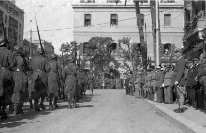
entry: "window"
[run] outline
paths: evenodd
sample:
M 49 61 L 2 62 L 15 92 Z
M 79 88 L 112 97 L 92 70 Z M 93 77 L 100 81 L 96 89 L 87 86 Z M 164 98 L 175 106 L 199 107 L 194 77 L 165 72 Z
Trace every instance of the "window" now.
M 141 4 L 148 3 L 148 0 L 141 0 L 140 2 Z M 139 1 L 140 0 L 138 0 L 138 1 Z
M 91 14 L 85 14 L 84 19 L 84 26 L 91 26 Z
M 107 3 L 121 3 L 121 0 L 107 0 Z
M 80 0 L 80 3 L 95 3 L 95 0 Z
M 171 14 L 164 14 L 164 26 L 171 26 Z
M 117 26 L 118 24 L 118 15 L 116 14 L 111 14 L 111 19 L 110 26 Z
M 175 0 L 160 0 L 160 3 L 175 3 Z

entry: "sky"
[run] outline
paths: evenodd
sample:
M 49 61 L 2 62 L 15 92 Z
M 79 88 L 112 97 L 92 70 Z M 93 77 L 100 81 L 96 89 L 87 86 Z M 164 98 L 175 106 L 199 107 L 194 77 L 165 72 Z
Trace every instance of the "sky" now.
M 34 14 L 36 14 L 37 22 L 40 31 L 40 35 L 42 40 L 46 40 L 52 43 L 55 49 L 55 53 L 60 54 L 59 50 L 62 43 L 69 42 L 73 40 L 73 10 L 70 3 L 70 0 L 16 0 L 16 5 L 22 9 L 23 9 L 25 13 L 24 16 L 24 39 L 30 39 L 30 29 L 32 29 L 32 31 L 36 31 L 36 24 Z M 37 32 L 33 32 L 32 36 L 32 40 L 34 41 L 38 40 L 38 37 Z

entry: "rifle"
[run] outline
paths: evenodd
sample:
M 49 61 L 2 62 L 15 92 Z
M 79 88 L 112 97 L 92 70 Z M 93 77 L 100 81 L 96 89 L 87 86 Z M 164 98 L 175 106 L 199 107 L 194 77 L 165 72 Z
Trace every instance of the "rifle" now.
M 4 25 L 3 21 L 2 24 L 4 35 L 5 40 L 7 45 L 5 46 L 9 49 L 10 49 L 10 45 L 6 34 L 6 30 L 4 26 Z
M 45 56 L 45 52 L 42 44 L 40 35 L 38 26 L 36 16 L 34 12 L 35 19 L 37 30 L 38 36 L 40 43 L 41 50 L 43 55 Z

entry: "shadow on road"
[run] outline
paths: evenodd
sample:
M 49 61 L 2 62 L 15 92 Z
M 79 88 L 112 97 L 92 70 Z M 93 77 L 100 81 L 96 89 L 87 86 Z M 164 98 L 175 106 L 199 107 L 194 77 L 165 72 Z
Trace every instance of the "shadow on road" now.
M 62 109 L 68 108 L 68 105 L 59 105 L 59 107 L 57 108 L 49 109 L 49 107 L 50 106 L 46 105 L 45 104 L 46 110 L 40 111 L 41 112 L 37 112 L 33 109 L 30 109 L 30 106 L 28 105 L 24 105 L 23 111 L 24 109 L 24 113 L 23 115 L 11 116 L 11 114 L 8 115 L 9 119 L 5 121 L 1 121 L 0 119 L 0 128 L 10 128 L 17 127 L 26 123 L 27 122 L 23 122 L 20 120 L 32 120 L 40 116 L 47 115 L 51 113 L 53 112 L 51 111 Z M 91 102 L 92 98 L 93 97 L 96 95 L 84 95 L 86 96 L 82 96 L 84 97 L 80 99 L 78 103 Z M 93 105 L 79 105 L 79 108 L 87 108 L 94 107 Z
M 95 107 L 92 105 L 79 105 L 79 108 L 84 108 L 85 107 L 86 108 Z
M 33 110 L 35 109 L 30 109 L 26 108 L 25 110 L 24 108 L 24 113 L 23 115 L 11 116 L 9 114 L 8 119 L 9 120 L 1 121 L 0 122 L 0 128 L 8 128 L 17 127 L 26 123 L 27 122 L 21 122 L 21 120 L 26 119 L 24 120 L 28 119 L 26 120 L 32 120 L 38 117 L 43 115 L 47 115 L 51 113 L 52 112 L 48 110 L 37 112 Z

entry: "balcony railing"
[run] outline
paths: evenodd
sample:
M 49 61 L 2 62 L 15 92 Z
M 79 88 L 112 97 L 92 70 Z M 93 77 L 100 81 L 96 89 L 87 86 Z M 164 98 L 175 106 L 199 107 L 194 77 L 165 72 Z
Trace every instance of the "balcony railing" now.
M 186 34 L 190 34 L 191 33 L 195 30 L 200 30 L 205 28 L 206 26 L 206 13 L 202 11 L 203 12 L 198 13 L 198 15 L 194 17 L 192 21 L 190 21 L 185 25 L 184 29 Z

